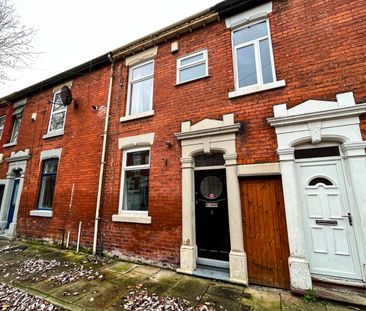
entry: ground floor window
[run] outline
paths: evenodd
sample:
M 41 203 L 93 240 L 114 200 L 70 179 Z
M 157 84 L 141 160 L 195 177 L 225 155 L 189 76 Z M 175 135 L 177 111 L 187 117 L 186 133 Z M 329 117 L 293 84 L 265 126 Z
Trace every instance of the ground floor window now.
M 53 200 L 56 181 L 57 172 L 59 159 L 55 158 L 53 159 L 47 159 L 42 162 L 42 173 L 40 189 L 38 203 L 38 209 L 51 209 L 52 207 Z
M 128 150 L 124 152 L 123 161 L 122 183 L 123 185 L 122 189 L 123 193 L 122 208 L 123 211 L 148 211 L 149 172 L 150 168 L 150 150 L 147 148 L 141 149 Z

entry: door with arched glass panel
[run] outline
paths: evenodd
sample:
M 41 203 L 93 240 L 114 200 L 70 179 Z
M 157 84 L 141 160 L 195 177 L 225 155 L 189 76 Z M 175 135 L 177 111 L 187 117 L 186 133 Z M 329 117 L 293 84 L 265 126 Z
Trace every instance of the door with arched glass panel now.
M 229 261 L 230 244 L 229 225 L 228 212 L 227 197 L 226 174 L 224 169 L 216 170 L 201 170 L 195 172 L 195 188 L 196 210 L 196 236 L 198 251 L 198 257 L 203 258 L 225 261 Z
M 308 254 L 311 272 L 314 274 L 353 279 L 362 279 L 362 275 L 355 234 L 354 221 L 352 217 L 350 205 L 352 204 L 351 198 L 347 193 L 346 185 L 343 172 L 341 160 L 335 160 L 310 159 L 306 160 L 298 160 L 299 181 L 302 195 L 304 222 Z

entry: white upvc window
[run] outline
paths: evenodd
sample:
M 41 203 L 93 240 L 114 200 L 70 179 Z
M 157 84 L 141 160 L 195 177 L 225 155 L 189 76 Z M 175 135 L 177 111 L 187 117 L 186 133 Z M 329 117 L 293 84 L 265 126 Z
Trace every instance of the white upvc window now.
M 129 76 L 128 91 L 126 112 L 126 116 L 132 115 L 136 115 L 141 114 L 152 111 L 153 101 L 153 87 L 154 65 L 154 61 L 152 60 L 134 66 L 129 69 Z
M 1 139 L 4 129 L 6 118 L 5 114 L 4 116 L 0 116 L 0 139 Z
M 48 133 L 63 133 L 65 125 L 67 109 L 67 106 L 62 105 L 61 98 L 61 90 L 56 91 L 54 94 L 53 102 L 52 106 L 50 120 L 49 119 Z
M 123 151 L 122 181 L 121 190 L 122 194 L 121 211 L 123 213 L 130 212 L 137 213 L 148 214 L 148 202 L 149 182 L 150 160 L 150 148 L 140 148 Z
M 14 143 L 14 145 L 17 141 L 17 140 L 19 133 L 22 118 L 22 114 L 20 113 L 16 113 L 18 114 L 13 115 L 13 124 L 12 133 L 10 138 L 9 143 Z
M 208 76 L 208 54 L 207 49 L 201 51 L 189 54 L 184 56 L 177 59 L 177 75 L 176 80 L 178 84 L 191 81 L 202 78 Z
M 234 58 L 235 87 L 237 90 L 249 87 L 258 86 L 265 86 L 276 81 L 272 47 L 270 35 L 269 21 L 266 19 L 233 30 L 232 35 L 232 39 Z

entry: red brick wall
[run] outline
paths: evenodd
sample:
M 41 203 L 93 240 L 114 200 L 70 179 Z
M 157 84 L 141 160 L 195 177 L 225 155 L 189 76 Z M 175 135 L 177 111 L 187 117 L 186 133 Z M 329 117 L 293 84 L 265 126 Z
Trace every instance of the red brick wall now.
M 240 164 L 246 164 L 278 161 L 274 129 L 267 125 L 266 118 L 273 116 L 273 105 L 286 103 L 291 107 L 309 99 L 334 100 L 338 93 L 353 91 L 357 102 L 366 102 L 365 75 L 366 58 L 364 50 L 366 27 L 366 11 L 361 1 L 296 1 L 274 1 L 274 8 L 270 20 L 276 70 L 278 80 L 286 79 L 287 87 L 228 100 L 228 92 L 234 89 L 230 30 L 226 29 L 224 21 L 218 22 L 179 38 L 179 54 L 170 54 L 170 41 L 159 46 L 155 62 L 153 108 L 156 114 L 152 117 L 121 123 L 117 122 L 125 113 L 128 79 L 128 70 L 122 62 L 116 64 L 112 106 L 105 186 L 102 215 L 102 229 L 106 233 L 105 246 L 110 249 L 119 249 L 125 256 L 139 257 L 168 264 L 178 265 L 181 236 L 181 148 L 173 133 L 180 132 L 180 123 L 189 119 L 194 123 L 206 118 L 217 118 L 227 113 L 235 113 L 235 121 L 245 123 L 244 132 L 238 136 L 237 143 L 238 160 Z M 137 135 L 155 131 L 155 140 L 151 150 L 150 188 L 149 193 L 149 214 L 152 218 L 152 225 L 121 223 L 111 222 L 112 215 L 117 213 L 120 188 L 122 153 L 118 148 L 118 138 Z M 208 47 L 210 77 L 176 87 L 176 59 L 180 56 Z M 170 150 L 165 145 L 166 140 L 174 142 Z M 361 124 L 366 138 L 366 120 Z
M 82 242 L 86 245 L 91 245 L 95 213 L 96 196 L 101 154 L 102 138 L 105 116 L 105 109 L 109 79 L 109 68 L 104 68 L 90 74 L 73 80 L 72 89 L 73 96 L 77 99 L 79 106 L 76 110 L 71 104 L 67 112 L 64 135 L 43 140 L 43 135 L 47 133 L 51 110 L 51 106 L 47 102 L 54 97 L 52 88 L 40 92 L 29 97 L 24 110 L 17 146 L 1 150 L 4 154 L 4 158 L 9 157 L 11 151 L 17 151 L 29 148 L 31 153 L 31 158 L 27 162 L 24 184 L 19 211 L 17 233 L 21 236 L 35 238 L 50 238 L 54 240 L 60 240 L 60 227 L 71 231 L 71 242 L 76 244 L 78 222 L 82 221 L 83 225 Z M 37 208 L 38 196 L 41 179 L 42 165 L 40 159 L 41 151 L 54 149 L 62 147 L 62 153 L 59 165 L 54 196 L 52 218 L 30 217 L 29 212 Z M 1 178 L 5 178 L 8 166 L 5 161 L 0 167 Z M 70 212 L 69 208 L 73 182 L 75 185 L 73 202 Z M 97 112 L 93 112 L 91 105 L 96 105 L 102 108 Z M 34 123 L 31 119 L 32 113 L 37 113 L 37 118 Z

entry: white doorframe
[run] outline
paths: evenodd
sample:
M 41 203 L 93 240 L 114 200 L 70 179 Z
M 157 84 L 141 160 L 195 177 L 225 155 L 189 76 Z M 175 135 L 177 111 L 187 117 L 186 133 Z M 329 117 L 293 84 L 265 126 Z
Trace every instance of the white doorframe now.
M 294 153 L 296 147 L 303 144 L 310 144 L 315 148 L 320 142 L 332 142 L 340 145 L 343 155 L 343 166 L 346 170 L 345 178 L 350 180 L 349 187 L 354 199 L 349 201 L 354 207 L 354 215 L 359 215 L 357 236 L 358 250 L 361 255 L 361 266 L 363 274 L 363 282 L 366 282 L 366 261 L 365 257 L 366 241 L 366 211 L 364 203 L 366 199 L 366 156 L 365 152 L 366 142 L 362 138 L 359 115 L 366 113 L 366 104 L 356 104 L 352 93 L 345 93 L 336 95 L 337 101 L 325 101 L 309 100 L 290 109 L 285 104 L 274 106 L 274 117 L 268 119 L 269 124 L 275 128 L 277 139 L 279 156 L 281 168 L 290 251 L 289 263 L 291 286 L 298 289 L 312 289 L 312 277 L 310 272 L 306 247 L 301 206 Z M 332 283 L 333 279 L 330 277 L 324 279 Z
M 14 179 L 19 177 L 20 183 L 19 181 L 18 193 L 16 201 L 15 206 L 12 223 L 10 225 L 8 229 L 3 230 L 4 235 L 10 238 L 14 238 L 16 235 L 17 218 L 18 214 L 24 182 L 27 161 L 30 157 L 30 152 L 28 148 L 24 151 L 12 152 L 9 158 L 4 159 L 9 163 L 7 174 L 6 185 L 6 193 L 5 200 L 3 200 L 1 216 L 0 221 L 1 221 L 0 225 L 4 228 L 7 223 L 7 219 L 13 187 Z

